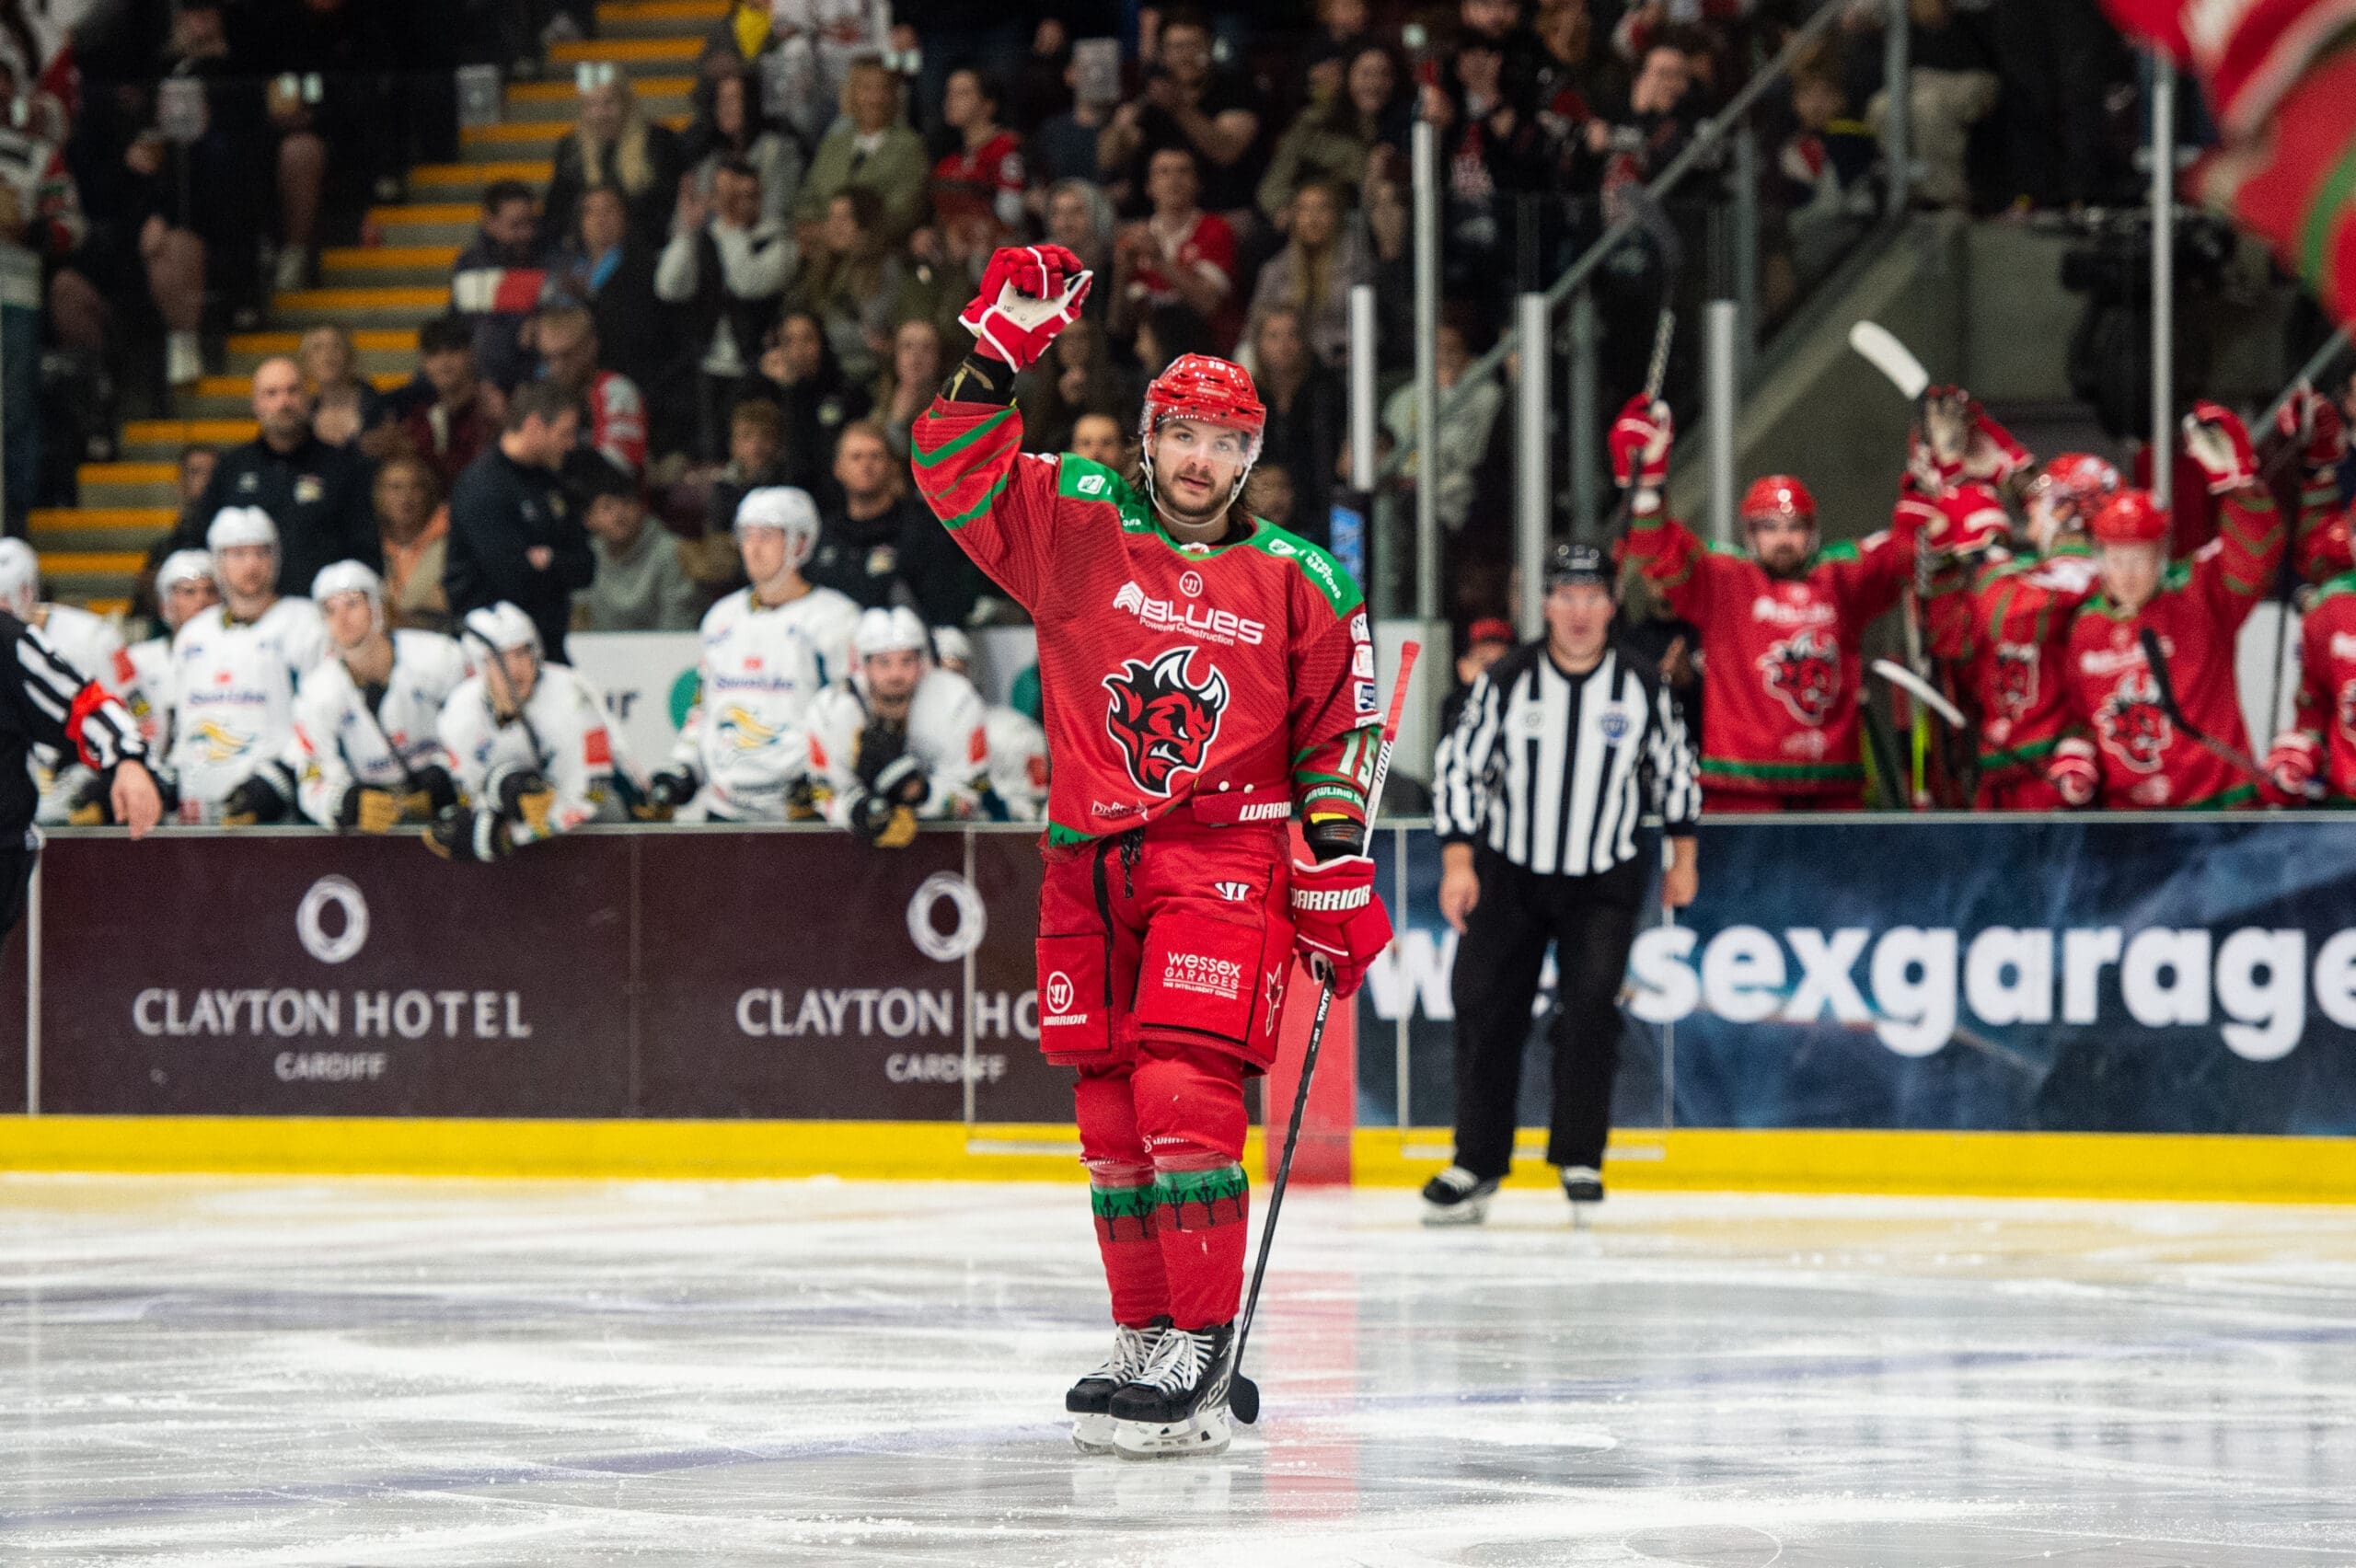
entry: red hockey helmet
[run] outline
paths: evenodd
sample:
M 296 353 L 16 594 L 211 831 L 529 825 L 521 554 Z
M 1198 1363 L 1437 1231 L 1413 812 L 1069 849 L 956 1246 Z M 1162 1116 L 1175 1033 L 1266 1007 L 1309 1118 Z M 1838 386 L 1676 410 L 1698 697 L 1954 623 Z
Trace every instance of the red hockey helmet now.
M 1248 373 L 1239 364 L 1209 356 L 1191 353 L 1179 356 L 1148 386 L 1138 432 L 1142 442 L 1149 443 L 1159 426 L 1167 420 L 1195 420 L 1244 431 L 1252 439 L 1252 454 L 1256 457 L 1267 414 Z
M 1937 546 L 1962 555 L 1973 555 L 2006 542 L 2010 536 L 2010 518 L 1995 491 L 1984 484 L 1967 482 L 1944 492 L 1935 503 Z
M 2027 489 L 2030 498 L 2044 498 L 2050 508 L 2074 507 L 2074 516 L 2082 522 L 2090 516 L 2105 499 L 2118 492 L 2122 482 L 2115 465 L 2087 453 L 2062 453 L 2048 462 Z
M 1814 527 L 1817 507 L 1811 493 L 1797 478 L 1781 474 L 1765 476 L 1752 482 L 1742 497 L 1739 511 L 1742 519 L 1785 517 L 1796 518 Z
M 2090 529 L 2096 543 L 2107 545 L 2154 544 L 2166 540 L 2170 528 L 2169 515 L 2148 490 L 2128 490 L 2112 496 L 2095 514 Z

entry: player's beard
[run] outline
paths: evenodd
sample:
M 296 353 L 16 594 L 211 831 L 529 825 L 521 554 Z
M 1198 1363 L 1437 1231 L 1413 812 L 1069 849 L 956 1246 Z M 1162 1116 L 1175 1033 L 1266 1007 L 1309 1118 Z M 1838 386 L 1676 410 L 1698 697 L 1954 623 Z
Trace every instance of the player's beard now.
M 1240 482 L 1230 485 L 1226 494 L 1220 495 L 1214 490 L 1214 499 L 1201 508 L 1189 507 L 1179 502 L 1171 484 L 1165 481 L 1154 485 L 1153 500 L 1155 508 L 1172 527 L 1217 536 L 1241 490 Z

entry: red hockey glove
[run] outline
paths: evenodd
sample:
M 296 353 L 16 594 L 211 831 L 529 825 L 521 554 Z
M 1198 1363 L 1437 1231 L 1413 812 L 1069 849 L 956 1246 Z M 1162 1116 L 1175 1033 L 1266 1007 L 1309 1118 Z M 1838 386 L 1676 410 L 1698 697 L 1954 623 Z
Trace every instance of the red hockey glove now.
M 2306 803 L 2308 786 L 2318 771 L 2321 747 L 2315 738 L 2302 731 L 2287 730 L 2276 738 L 2263 763 L 2265 777 L 2261 794 L 2267 804 L 2291 805 Z
M 979 293 L 959 316 L 959 324 L 976 338 L 976 351 L 1021 371 L 1028 368 L 1041 357 L 1053 339 L 1077 317 L 1092 284 L 1092 276 L 1074 253 L 1058 245 L 998 248 L 987 262 Z
M 2224 406 L 2205 400 L 2197 402 L 2183 421 L 2183 432 L 2189 454 L 2203 471 L 2211 495 L 2223 495 L 2246 487 L 2255 481 L 2258 468 L 2250 436 L 2239 417 Z
M 2276 430 L 2287 440 L 2300 446 L 2302 466 L 2310 472 L 2335 468 L 2348 450 L 2348 434 L 2345 422 L 2335 402 L 2303 386 L 2287 398 L 2276 418 Z
M 1628 399 L 1610 432 L 1608 440 L 1615 481 L 1623 488 L 1659 489 L 1666 481 L 1674 431 L 1670 409 L 1664 400 L 1648 401 L 1640 394 Z
M 2033 455 L 2005 427 L 1975 405 L 1975 429 L 1968 448 L 1964 469 L 1969 478 L 1994 487 L 2034 462 Z
M 1389 945 L 1393 930 L 1380 901 L 1374 894 L 1375 864 L 1369 857 L 1359 855 L 1338 857 L 1317 864 L 1293 861 L 1290 895 L 1297 945 L 1314 974 L 1331 974 L 1336 997 L 1345 998 L 1357 992 L 1369 964 Z
M 2229 141 L 2253 138 L 2324 49 L 2335 41 L 2356 13 L 2350 0 L 2243 0 L 2223 6 L 2206 0 L 2105 0 L 2108 10 L 2125 30 L 2156 40 L 2178 60 L 2198 71 L 2208 88 L 2213 114 Z
M 2061 741 L 2047 768 L 2047 777 L 2068 806 L 2084 807 L 2095 799 L 2100 781 L 2099 762 L 2092 742 L 2073 736 Z

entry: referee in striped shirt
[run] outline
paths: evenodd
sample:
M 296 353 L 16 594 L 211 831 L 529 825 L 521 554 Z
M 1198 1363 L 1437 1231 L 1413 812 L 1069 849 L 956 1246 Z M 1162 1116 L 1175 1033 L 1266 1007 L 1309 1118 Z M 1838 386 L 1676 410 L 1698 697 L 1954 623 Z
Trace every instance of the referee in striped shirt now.
M 1698 768 L 1681 721 L 1655 666 L 1620 648 L 1610 636 L 1615 610 L 1611 571 L 1601 551 L 1585 545 L 1558 545 L 1547 563 L 1546 640 L 1519 647 L 1478 679 L 1436 763 L 1436 825 L 1444 847 L 1440 910 L 1461 936 L 1451 979 L 1456 1027 L 1456 1162 L 1424 1187 L 1427 1223 L 1478 1223 L 1510 1163 L 1522 1056 L 1547 947 L 1555 945 L 1559 976 L 1553 1032 L 1553 1112 L 1548 1154 L 1572 1203 L 1598 1202 L 1621 1025 L 1617 1004 L 1649 873 L 1637 823 L 1648 807 L 1658 812 L 1675 856 L 1661 882 L 1665 905 L 1686 905 L 1695 894 Z
M 102 775 L 110 772 L 113 821 L 128 824 L 135 839 L 156 825 L 162 809 L 156 784 L 145 767 L 146 752 L 133 717 L 115 698 L 63 658 L 39 629 L 0 610 L 0 940 L 5 940 L 20 916 L 38 850 L 32 824 L 39 800 L 28 764 L 30 746 L 42 744 L 62 756 L 75 755 Z

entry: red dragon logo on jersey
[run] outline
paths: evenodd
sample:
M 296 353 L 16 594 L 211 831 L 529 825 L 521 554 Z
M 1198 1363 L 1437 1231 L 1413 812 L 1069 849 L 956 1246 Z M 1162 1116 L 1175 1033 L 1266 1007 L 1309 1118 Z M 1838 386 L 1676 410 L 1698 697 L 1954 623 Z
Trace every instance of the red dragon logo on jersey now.
M 2028 713 L 2038 698 L 2039 651 L 2033 645 L 1999 643 L 1995 650 L 1993 698 L 2002 717 L 2016 720 Z
M 2172 726 L 2158 701 L 2156 689 L 2147 670 L 2123 680 L 2099 708 L 2096 717 L 2105 746 L 2119 757 L 2130 770 L 2145 774 L 2157 773 L 2172 739 Z
M 1109 733 L 1122 747 L 1130 777 L 1140 789 L 1161 797 L 1171 794 L 1173 776 L 1184 771 L 1200 771 L 1230 697 L 1225 675 L 1212 664 L 1200 681 L 1188 678 L 1187 668 L 1198 650 L 1192 645 L 1170 650 L 1150 661 L 1126 660 L 1120 673 L 1103 677 L 1103 685 L 1112 694 L 1105 722 Z
M 1834 707 L 1839 683 L 1839 650 L 1831 635 L 1820 628 L 1808 627 L 1772 645 L 1755 663 L 1765 677 L 1767 687 L 1800 722 L 1812 726 L 1822 725 Z

